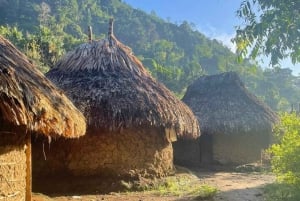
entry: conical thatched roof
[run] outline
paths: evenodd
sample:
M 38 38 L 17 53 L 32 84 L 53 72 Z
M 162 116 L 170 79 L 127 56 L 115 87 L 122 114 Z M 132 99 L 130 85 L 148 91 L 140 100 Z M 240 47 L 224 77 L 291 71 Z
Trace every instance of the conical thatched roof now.
M 86 115 L 90 129 L 95 129 L 116 130 L 131 127 L 147 127 L 151 126 L 160 127 L 174 128 L 178 136 L 187 137 L 197 137 L 199 133 L 197 120 L 190 109 L 178 99 L 163 85 L 154 80 L 141 63 L 133 54 L 131 49 L 122 44 L 115 38 L 110 30 L 109 39 L 105 39 L 82 44 L 74 50 L 70 52 L 51 69 L 46 75 L 49 78 L 66 92 L 76 105 Z
M 22 127 L 27 130 L 50 136 L 79 137 L 85 133 L 86 124 L 83 116 L 75 107 L 67 97 L 52 84 L 49 80 L 45 78 L 43 74 L 37 70 L 33 64 L 18 50 L 7 40 L 0 35 L 0 130 L 11 130 Z
M 201 77 L 195 81 L 192 85 L 189 86 L 183 100 L 193 111 L 201 123 L 200 128 L 202 133 L 213 134 L 238 134 L 253 133 L 265 131 L 270 131 L 271 132 L 273 124 L 278 121 L 277 115 L 265 104 L 258 100 L 258 98 L 249 92 L 235 72 L 229 72 L 221 74 Z

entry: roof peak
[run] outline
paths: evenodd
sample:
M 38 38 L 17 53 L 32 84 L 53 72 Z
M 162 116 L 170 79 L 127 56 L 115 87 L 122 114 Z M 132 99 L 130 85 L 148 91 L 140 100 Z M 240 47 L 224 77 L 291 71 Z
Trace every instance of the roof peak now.
M 108 35 L 109 45 L 112 46 L 112 38 L 114 37 L 113 30 L 113 26 L 114 18 L 110 18 L 109 23 Z

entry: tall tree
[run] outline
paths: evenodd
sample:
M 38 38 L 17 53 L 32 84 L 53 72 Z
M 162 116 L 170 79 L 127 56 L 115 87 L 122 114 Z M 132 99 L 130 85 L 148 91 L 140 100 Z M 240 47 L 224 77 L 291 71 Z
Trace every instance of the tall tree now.
M 237 12 L 238 17 L 242 18 L 244 21 L 243 25 L 237 27 L 235 41 L 237 45 L 238 52 L 240 56 L 245 57 L 249 55 L 253 58 L 260 54 L 266 55 L 271 57 L 271 64 L 274 65 L 279 63 L 279 61 L 289 56 L 294 64 L 300 62 L 300 0 L 243 0 L 239 9 Z

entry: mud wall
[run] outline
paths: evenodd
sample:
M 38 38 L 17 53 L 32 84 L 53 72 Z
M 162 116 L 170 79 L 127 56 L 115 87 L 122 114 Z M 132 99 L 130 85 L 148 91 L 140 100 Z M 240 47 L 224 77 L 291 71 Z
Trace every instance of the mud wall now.
M 25 152 L 26 148 L 25 144 L 25 140 L 23 141 L 12 139 L 17 137 L 9 134 L 4 137 L 0 135 L 1 139 L 0 148 L 0 200 L 9 201 L 21 200 L 25 200 L 26 180 L 26 156 Z M 5 145 L 5 141 L 18 142 L 14 144 L 10 143 L 7 145 Z
M 33 176 L 42 176 L 54 174 L 67 173 L 80 176 L 95 175 L 117 177 L 123 177 L 140 175 L 146 177 L 160 177 L 169 174 L 173 169 L 173 153 L 172 144 L 164 137 L 163 130 L 158 129 L 136 130 L 132 130 L 126 129 L 121 132 L 111 133 L 90 133 L 83 137 L 73 140 L 66 140 L 64 139 L 52 141 L 49 147 L 48 143 L 44 143 L 44 149 L 41 140 L 33 139 L 32 145 L 33 159 Z M 44 157 L 46 155 L 46 161 Z
M 261 152 L 268 147 L 270 143 L 270 139 L 269 135 L 263 134 L 253 134 L 227 135 L 222 134 L 218 135 L 213 135 L 213 160 L 219 164 L 228 165 L 232 164 L 232 165 L 236 164 L 237 165 L 250 163 L 260 161 L 261 157 Z

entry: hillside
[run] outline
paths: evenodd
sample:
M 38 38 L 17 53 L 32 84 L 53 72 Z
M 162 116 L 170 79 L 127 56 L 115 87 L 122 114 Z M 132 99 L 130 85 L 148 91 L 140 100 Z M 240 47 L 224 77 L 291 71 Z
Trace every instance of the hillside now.
M 115 17 L 114 32 L 118 39 L 123 43 L 129 46 L 156 78 L 177 94 L 182 95 L 188 85 L 200 75 L 209 74 L 233 70 L 238 72 L 246 83 L 248 88 L 261 98 L 275 110 L 290 110 L 291 103 L 296 104 L 300 99 L 299 78 L 292 75 L 288 69 L 281 69 L 263 70 L 258 66 L 248 61 L 238 64 L 236 55 L 216 40 L 211 40 L 193 28 L 187 21 L 180 24 L 174 24 L 163 20 L 153 13 L 148 14 L 138 9 L 134 9 L 120 0 L 8 0 L 0 0 L 0 33 L 6 36 L 22 49 L 27 55 L 38 63 L 45 71 L 55 63 L 63 54 L 82 42 L 87 41 L 87 27 L 92 26 L 95 39 L 106 37 L 109 17 Z

